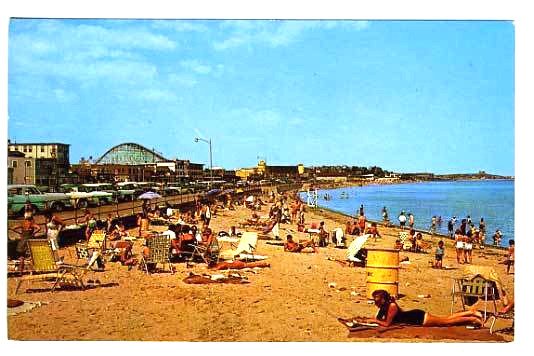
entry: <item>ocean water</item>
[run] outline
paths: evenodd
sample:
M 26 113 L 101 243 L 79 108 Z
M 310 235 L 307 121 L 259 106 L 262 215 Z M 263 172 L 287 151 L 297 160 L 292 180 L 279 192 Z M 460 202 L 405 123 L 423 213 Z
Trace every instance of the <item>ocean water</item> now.
M 365 216 L 371 220 L 382 220 L 381 209 L 386 205 L 390 221 L 398 226 L 398 216 L 401 211 L 405 211 L 406 215 L 410 212 L 415 216 L 415 228 L 420 229 L 429 229 L 433 215 L 442 216 L 442 222 L 437 231 L 447 235 L 447 222 L 453 216 L 457 217 L 455 229 L 459 227 L 461 220 L 469 215 L 477 228 L 482 216 L 486 223 L 486 243 L 493 243 L 492 236 L 496 229 L 500 229 L 503 234 L 502 246 L 508 246 L 508 240 L 514 238 L 514 180 L 477 180 L 475 181 L 457 181 L 417 183 L 386 185 L 369 185 L 361 187 L 356 187 L 319 190 L 318 205 L 351 215 L 358 215 L 360 204 L 364 204 Z M 324 200 L 325 192 L 331 196 L 331 200 Z M 306 200 L 306 193 L 302 193 L 302 198 Z

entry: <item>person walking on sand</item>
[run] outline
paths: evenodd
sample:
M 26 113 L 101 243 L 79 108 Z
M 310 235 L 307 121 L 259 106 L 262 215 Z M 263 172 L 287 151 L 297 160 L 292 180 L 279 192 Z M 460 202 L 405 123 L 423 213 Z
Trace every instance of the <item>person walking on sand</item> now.
M 364 234 L 365 233 L 366 219 L 365 215 L 361 214 L 358 218 L 358 225 L 360 232 L 360 234 Z
M 464 237 L 462 234 L 460 229 L 455 230 L 455 244 L 456 250 L 457 262 L 458 264 L 462 264 L 464 260 Z
M 407 218 L 406 217 L 403 210 L 400 214 L 398 217 L 400 227 L 404 230 L 406 223 Z
M 444 241 L 442 240 L 440 240 L 436 249 L 435 255 L 435 259 L 433 267 L 441 269 L 442 267 L 442 263 L 445 251 L 444 245 Z
M 473 263 L 472 262 L 473 239 L 473 237 L 470 229 L 464 237 L 464 263 L 469 264 Z
M 58 253 L 59 249 L 58 239 L 60 231 L 65 227 L 65 223 L 61 219 L 49 212 L 45 213 L 46 222 L 47 222 L 45 226 L 46 236 L 51 246 L 55 259 L 59 261 L 59 257 Z

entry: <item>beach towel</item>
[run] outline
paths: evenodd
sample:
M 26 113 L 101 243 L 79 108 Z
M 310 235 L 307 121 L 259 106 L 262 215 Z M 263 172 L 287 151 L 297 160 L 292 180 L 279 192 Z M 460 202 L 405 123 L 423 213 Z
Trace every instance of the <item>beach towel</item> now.
M 259 261 L 264 260 L 268 258 L 268 256 L 261 255 L 245 254 L 239 254 L 239 255 L 237 258 L 237 259 L 242 260 L 255 261 Z
M 13 316 L 22 313 L 28 312 L 38 307 L 40 307 L 45 304 L 49 304 L 46 302 L 33 302 L 13 300 L 8 299 L 8 310 L 7 315 L 9 316 Z
M 348 337 L 352 338 L 377 340 L 377 338 L 388 339 L 402 339 L 431 340 L 440 341 L 444 340 L 461 341 L 506 341 L 501 335 L 491 334 L 489 330 L 485 328 L 475 329 L 468 329 L 464 326 L 434 327 L 427 327 L 408 325 L 394 325 L 389 327 L 372 327 L 356 329 L 351 330 L 348 326 L 349 332 Z
M 211 284 L 215 283 L 238 284 L 245 284 L 250 283 L 246 278 L 239 276 L 232 275 L 227 277 L 222 275 L 196 275 L 192 274 L 184 279 L 183 282 L 187 284 Z

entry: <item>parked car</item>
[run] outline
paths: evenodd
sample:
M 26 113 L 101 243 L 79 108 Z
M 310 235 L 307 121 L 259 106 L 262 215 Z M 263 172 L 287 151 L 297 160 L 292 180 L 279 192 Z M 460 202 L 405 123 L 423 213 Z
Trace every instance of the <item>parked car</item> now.
M 81 184 L 85 188 L 84 190 L 90 193 L 92 193 L 93 201 L 96 205 L 104 205 L 114 203 L 116 203 L 118 198 L 118 192 L 114 188 L 112 184 L 106 183 L 93 183 L 89 184 Z M 109 193 L 107 194 L 101 194 L 103 193 Z
M 116 188 L 119 195 L 119 201 L 131 201 L 136 199 L 140 195 L 146 191 L 136 182 L 121 182 L 116 184 Z
M 61 211 L 68 207 L 72 206 L 69 197 L 63 193 L 43 193 L 34 185 L 8 185 L 8 214 L 23 215 L 26 201 L 30 202 L 36 211 L 40 212 L 48 210 L 57 211 Z
M 166 186 L 163 191 L 163 195 L 168 196 L 173 196 L 182 194 L 182 188 L 179 186 Z

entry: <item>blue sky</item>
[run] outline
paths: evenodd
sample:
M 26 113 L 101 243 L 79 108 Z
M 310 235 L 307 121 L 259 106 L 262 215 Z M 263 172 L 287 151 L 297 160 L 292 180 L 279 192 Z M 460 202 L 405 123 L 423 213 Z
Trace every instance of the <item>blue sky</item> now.
M 498 174 L 514 175 L 514 27 L 511 22 L 497 21 L 305 21 L 41 20 L 14 19 L 10 22 L 8 64 L 8 138 L 18 141 L 57 141 L 71 144 L 71 163 L 76 163 L 80 157 L 98 157 L 114 145 L 124 142 L 136 142 L 172 158 L 190 159 L 195 162 L 209 163 L 206 144 L 194 143 L 195 136 L 212 139 L 214 165 L 229 168 L 254 166 L 259 155 L 271 164 L 335 165 L 342 164 L 363 166 L 378 165 L 385 169 L 402 172 L 428 171 L 441 173 L 485 171 Z

